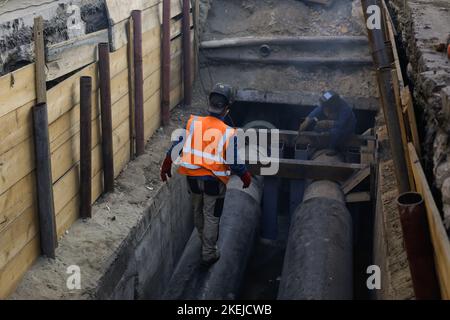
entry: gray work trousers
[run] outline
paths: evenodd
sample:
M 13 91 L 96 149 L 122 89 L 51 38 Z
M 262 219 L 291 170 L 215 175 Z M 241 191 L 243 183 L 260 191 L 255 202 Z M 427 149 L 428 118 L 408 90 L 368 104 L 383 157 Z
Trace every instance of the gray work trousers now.
M 206 261 L 212 259 L 218 258 L 220 255 L 217 247 L 217 243 L 219 232 L 219 227 L 220 217 L 222 213 L 226 187 L 220 180 L 204 180 L 191 177 L 187 178 L 193 209 L 195 226 L 199 234 L 202 244 L 202 259 Z

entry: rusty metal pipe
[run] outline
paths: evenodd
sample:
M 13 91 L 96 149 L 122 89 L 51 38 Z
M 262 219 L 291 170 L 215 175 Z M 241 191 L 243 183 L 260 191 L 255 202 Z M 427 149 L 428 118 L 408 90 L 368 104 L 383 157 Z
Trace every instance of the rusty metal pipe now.
M 163 0 L 163 11 L 162 34 L 162 46 L 161 44 L 162 52 L 162 77 L 161 90 L 162 102 L 161 108 L 162 114 L 162 122 L 163 126 L 169 125 L 170 121 L 170 75 L 171 69 L 170 46 L 170 28 L 171 10 L 170 6 L 171 4 L 171 0 Z
M 184 104 L 187 108 L 191 105 L 192 101 L 192 53 L 191 39 L 190 16 L 190 0 L 183 0 L 183 18 L 182 22 L 183 46 L 183 66 L 184 88 Z
M 133 10 L 131 14 L 133 19 L 134 45 L 133 43 L 134 53 L 134 66 L 135 88 L 135 123 L 136 145 L 136 156 L 142 155 L 145 151 L 144 125 L 143 88 L 143 67 L 142 44 L 142 12 L 139 10 Z
M 114 191 L 114 167 L 112 125 L 111 102 L 110 67 L 109 43 L 101 43 L 98 45 L 99 59 L 99 71 L 100 89 L 101 111 L 101 121 L 102 125 L 101 129 L 102 135 L 102 155 L 103 165 L 104 187 L 105 192 L 110 192 Z
M 80 216 L 83 218 L 90 218 L 92 215 L 92 200 L 91 202 L 92 184 L 91 174 L 92 166 L 92 128 L 91 124 L 92 118 L 92 103 L 91 99 L 92 87 L 92 78 L 84 76 L 80 78 L 80 203 Z
M 392 156 L 394 164 L 397 183 L 399 192 L 403 193 L 411 190 L 409 179 L 405 153 L 404 151 L 398 112 L 396 108 L 396 102 L 391 71 L 394 64 L 394 60 L 391 46 L 388 44 L 385 33 L 386 27 L 384 19 L 381 19 L 381 29 L 368 29 L 369 42 L 371 47 L 372 55 L 377 71 L 377 79 L 379 87 L 383 109 L 384 116 L 388 132 Z M 378 6 L 378 8 L 382 8 L 381 1 L 377 0 L 361 0 L 366 21 L 369 17 L 367 11 L 368 7 L 374 5 Z
M 48 123 L 47 103 L 40 103 L 33 107 L 33 120 L 35 151 L 36 177 L 36 189 L 39 219 L 40 241 L 41 249 L 43 254 L 50 258 L 55 258 L 55 250 L 57 246 L 57 236 L 54 207 L 52 176 Z
M 363 36 L 278 36 L 276 37 L 253 37 L 231 38 L 216 40 L 203 41 L 200 45 L 200 49 L 215 49 L 230 48 L 248 46 L 258 46 L 266 44 L 269 45 L 299 45 L 303 46 L 322 45 L 334 46 L 339 45 L 347 46 L 352 45 L 368 45 L 367 37 Z
M 440 299 L 440 291 L 435 268 L 433 247 L 431 241 L 426 212 L 423 199 L 420 193 L 413 192 L 402 193 L 397 199 L 397 202 L 406 250 L 416 299 L 421 300 L 433 300 Z

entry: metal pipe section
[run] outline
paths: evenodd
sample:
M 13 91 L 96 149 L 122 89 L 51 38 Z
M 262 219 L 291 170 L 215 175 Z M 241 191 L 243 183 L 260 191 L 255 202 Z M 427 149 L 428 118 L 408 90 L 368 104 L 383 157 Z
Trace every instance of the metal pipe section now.
M 297 209 L 292 218 L 278 295 L 279 300 L 306 300 L 353 299 L 353 254 L 352 231 L 352 217 L 346 206 L 345 197 L 338 183 L 325 180 L 319 180 L 311 183 L 305 190 L 303 202 Z M 320 161 L 327 157 L 325 152 L 314 159 Z M 332 161 L 338 161 L 335 156 Z
M 401 195 L 397 198 L 397 202 L 403 234 L 415 295 L 417 300 L 437 300 L 441 298 L 439 286 L 437 278 L 434 260 L 434 253 L 429 231 L 428 222 L 424 202 L 421 194 L 413 192 L 408 192 Z
M 162 37 L 162 43 L 161 47 L 162 51 L 162 83 L 161 83 L 162 121 L 163 126 L 169 125 L 170 119 L 170 75 L 171 71 L 170 54 L 170 30 L 171 0 L 163 0 Z
M 393 67 L 394 60 L 391 46 L 388 43 L 385 32 L 386 26 L 381 16 L 381 29 L 373 28 L 368 30 L 369 43 L 370 43 L 374 62 L 377 70 L 377 80 L 379 86 L 385 121 L 387 126 L 392 156 L 394 164 L 399 193 L 403 193 L 411 190 L 409 179 L 405 153 L 404 151 L 402 137 L 399 122 L 399 115 L 396 108 L 396 103 L 395 94 L 392 81 L 392 75 L 391 71 Z M 366 21 L 369 19 L 368 10 L 369 6 L 377 6 L 381 10 L 382 6 L 380 0 L 361 0 Z
M 111 103 L 110 66 L 109 43 L 101 43 L 98 45 L 99 57 L 99 63 L 100 94 L 101 108 L 102 154 L 103 166 L 104 188 L 105 192 L 114 192 L 114 168 L 112 124 Z
M 92 102 L 91 98 L 92 88 L 92 78 L 84 76 L 80 78 L 80 203 L 80 216 L 83 218 L 91 218 L 92 214 L 92 200 L 91 202 L 92 184 L 91 174 L 92 166 L 92 128 L 91 124 L 92 118 Z
M 37 198 L 39 219 L 40 237 L 40 242 L 42 253 L 48 257 L 54 259 L 55 257 L 55 250 L 57 246 L 57 235 L 54 208 L 53 188 L 50 149 L 48 123 L 48 115 L 46 103 L 40 103 L 33 107 L 33 122 L 35 149 L 36 179 Z
M 136 152 L 137 156 L 144 154 L 145 150 L 144 125 L 143 88 L 143 67 L 142 44 L 142 12 L 139 10 L 133 10 L 131 14 L 133 19 L 134 27 L 133 25 L 134 38 L 133 50 L 134 54 L 134 73 L 135 81 L 134 79 L 135 87 L 135 109 L 134 118 L 135 116 Z
M 191 39 L 190 16 L 190 0 L 183 0 L 183 17 L 182 21 L 183 47 L 183 64 L 184 102 L 184 106 L 189 107 L 192 103 L 192 56 Z
M 258 177 L 253 179 L 251 186 L 247 189 L 242 189 L 242 183 L 238 177 L 233 176 L 227 186 L 227 190 L 220 224 L 218 245 L 221 255 L 220 259 L 208 269 L 200 265 L 201 259 L 200 253 L 201 243 L 197 231 L 194 231 L 173 274 L 163 298 L 170 299 L 196 300 L 201 299 L 235 299 L 238 295 L 246 267 L 252 251 L 254 241 L 257 235 L 257 228 L 260 216 L 260 204 L 262 195 L 263 179 Z
M 229 48 L 247 46 L 258 46 L 266 44 L 271 45 L 300 45 L 304 46 L 319 45 L 326 45 L 330 46 L 337 45 L 368 45 L 367 37 L 363 36 L 281 36 L 277 37 L 253 37 L 231 38 L 216 40 L 203 41 L 200 45 L 200 49 L 214 49 Z

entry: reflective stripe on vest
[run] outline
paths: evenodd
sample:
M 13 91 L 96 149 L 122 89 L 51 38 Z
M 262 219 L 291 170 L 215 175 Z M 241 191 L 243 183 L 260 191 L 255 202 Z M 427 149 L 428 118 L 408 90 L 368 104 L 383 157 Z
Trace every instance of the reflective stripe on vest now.
M 223 149 L 226 143 L 233 133 L 233 129 L 227 128 L 225 133 L 222 138 L 218 146 L 218 150 L 217 155 L 210 154 L 203 151 L 192 149 L 192 139 L 194 131 L 195 123 L 199 117 L 194 116 L 191 124 L 189 128 L 188 139 L 187 137 L 186 143 L 183 149 L 183 153 L 190 153 L 196 156 L 200 157 L 225 164 L 226 162 L 221 155 L 223 154 Z
M 184 162 L 183 162 L 179 165 L 188 169 L 194 170 L 203 169 L 201 166 L 199 166 L 191 164 Z M 229 171 L 211 171 L 214 175 L 219 176 L 230 176 L 231 174 L 231 172 Z

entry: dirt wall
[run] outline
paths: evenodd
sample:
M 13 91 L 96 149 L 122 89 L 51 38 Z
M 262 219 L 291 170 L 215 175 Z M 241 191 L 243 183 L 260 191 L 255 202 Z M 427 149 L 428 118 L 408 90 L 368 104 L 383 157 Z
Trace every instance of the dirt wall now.
M 47 45 L 55 44 L 79 36 L 103 29 L 108 28 L 108 22 L 104 0 L 71 0 L 47 1 L 39 4 L 35 1 L 27 0 L 20 0 L 9 3 L 4 8 L 0 8 L 0 75 L 13 71 L 22 66 L 34 61 L 33 36 L 33 25 L 34 17 L 41 15 L 44 20 L 44 32 Z
M 405 50 L 407 61 L 407 73 L 413 92 L 415 107 L 421 129 L 421 140 L 423 151 L 423 159 L 426 171 L 430 174 L 429 181 L 435 189 L 438 198 L 442 196 L 442 209 L 444 213 L 444 221 L 448 231 L 450 227 L 450 143 L 449 139 L 450 119 L 450 62 L 444 49 L 450 36 L 450 2 L 438 0 L 424 2 L 416 0 L 406 2 L 402 0 L 394 0 L 390 2 L 396 19 L 401 41 Z

